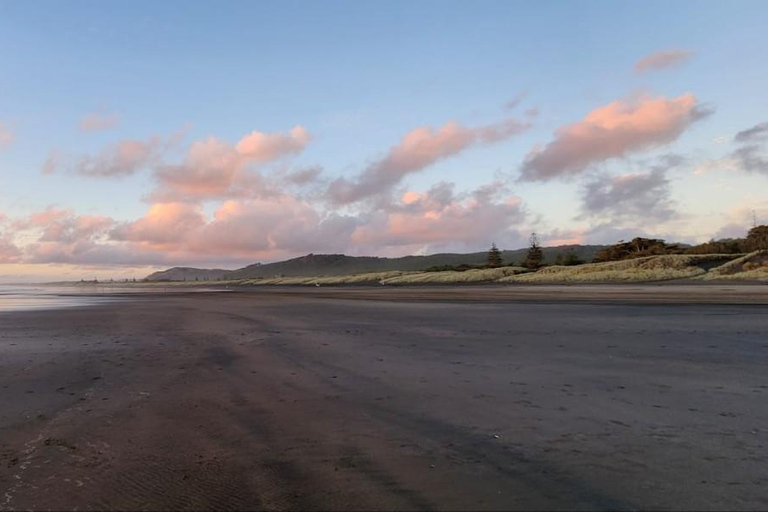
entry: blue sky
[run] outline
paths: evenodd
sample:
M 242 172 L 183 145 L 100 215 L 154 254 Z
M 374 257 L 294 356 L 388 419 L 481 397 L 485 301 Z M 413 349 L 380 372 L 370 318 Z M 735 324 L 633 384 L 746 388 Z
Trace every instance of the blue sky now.
M 765 2 L 332 2 L 0 2 L 0 125 L 13 139 L 0 148 L 0 210 L 6 219 L 0 233 L 16 250 L 0 268 L 0 274 L 35 273 L 35 264 L 75 272 L 80 268 L 158 266 L 172 263 L 237 264 L 297 255 L 303 247 L 294 243 L 257 244 L 232 256 L 215 251 L 196 260 L 189 253 L 205 253 L 197 232 L 181 245 L 145 239 L 116 237 L 111 230 L 143 219 L 157 202 L 158 167 L 181 164 L 195 142 L 213 138 L 233 145 L 252 132 L 283 135 L 299 124 L 312 136 L 301 149 L 249 164 L 247 172 L 264 177 L 310 167 L 322 168 L 320 179 L 299 190 L 276 184 L 278 196 L 307 205 L 321 222 L 333 214 L 350 218 L 347 238 L 314 251 L 390 254 L 481 249 L 494 238 L 504 247 L 518 246 L 532 229 L 555 241 L 605 242 L 627 230 L 691 241 L 732 232 L 746 210 L 766 212 L 766 173 L 744 169 L 732 158 L 734 134 L 768 121 L 765 94 L 767 88 L 768 6 Z M 595 160 L 583 169 L 545 181 L 519 181 L 521 166 L 533 149 L 546 147 L 558 130 L 617 100 L 638 108 L 647 97 L 671 101 L 690 92 L 709 114 L 649 143 L 630 147 L 619 156 Z M 362 236 L 395 225 L 404 205 L 397 198 L 406 191 L 423 194 L 440 181 L 454 183 L 454 203 L 472 209 L 463 194 L 493 182 L 519 201 L 519 211 L 487 229 L 487 238 L 451 239 L 432 236 L 421 245 L 415 238 Z M 384 158 L 413 130 L 427 126 L 436 130 L 452 121 L 468 128 L 494 125 L 513 117 L 527 128 L 493 144 L 474 143 L 429 162 L 359 203 L 328 203 L 323 187 L 338 178 L 353 182 Z M 670 204 L 642 203 L 675 213 L 648 223 L 646 218 L 615 217 L 615 208 L 583 214 L 586 183 L 648 172 L 656 158 L 672 153 L 685 157 L 685 164 L 665 170 L 655 192 L 668 193 Z M 153 136 L 165 141 L 161 156 L 117 177 L 83 175 L 76 164 L 85 155 L 96 155 L 125 140 L 147 141 Z M 67 212 L 50 221 L 77 223 L 78 215 L 109 217 L 102 230 L 85 233 L 83 244 L 127 252 L 115 262 L 63 246 L 74 242 L 40 234 L 49 226 L 21 221 L 48 208 Z M 207 225 L 226 201 L 275 201 L 252 191 L 173 200 L 203 212 Z M 670 51 L 688 52 L 682 62 L 638 75 L 633 68 L 642 57 Z M 88 114 L 117 120 L 108 130 L 84 131 L 77 127 Z M 51 174 L 41 172 L 52 150 L 67 162 Z M 56 257 L 40 257 L 39 244 L 56 242 Z M 504 107 L 516 97 L 521 101 L 513 110 Z M 167 142 L 181 132 L 182 142 Z M 261 211 L 262 205 L 239 205 Z

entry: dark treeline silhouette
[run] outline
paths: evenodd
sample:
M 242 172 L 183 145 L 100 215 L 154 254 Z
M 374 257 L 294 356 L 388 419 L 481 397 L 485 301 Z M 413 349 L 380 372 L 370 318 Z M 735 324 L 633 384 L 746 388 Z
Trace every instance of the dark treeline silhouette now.
M 593 261 L 600 262 L 624 260 L 656 255 L 679 254 L 739 254 L 768 249 L 768 225 L 761 225 L 751 228 L 745 238 L 733 238 L 709 241 L 695 246 L 685 246 L 678 244 L 668 244 L 662 239 L 635 238 L 628 242 L 622 241 L 599 251 Z

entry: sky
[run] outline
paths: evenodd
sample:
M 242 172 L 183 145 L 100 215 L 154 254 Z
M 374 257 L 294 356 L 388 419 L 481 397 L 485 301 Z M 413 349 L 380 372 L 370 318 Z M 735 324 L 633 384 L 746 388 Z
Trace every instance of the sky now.
M 391 256 L 485 250 L 493 243 L 504 249 L 523 248 L 534 231 L 544 245 L 613 243 L 640 235 L 687 243 L 744 235 L 755 220 L 768 224 L 768 30 L 768 2 L 661 2 L 369 1 L 194 2 L 0 1 L 0 281 L 130 278 L 171 266 L 233 268 L 314 253 Z

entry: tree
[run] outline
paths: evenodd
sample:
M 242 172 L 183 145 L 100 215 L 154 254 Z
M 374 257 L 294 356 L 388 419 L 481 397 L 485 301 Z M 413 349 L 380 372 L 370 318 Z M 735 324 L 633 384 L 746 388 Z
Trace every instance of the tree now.
M 543 252 L 540 246 L 536 233 L 532 233 L 529 239 L 529 248 L 524 263 L 527 268 L 535 270 L 541 266 L 543 261 Z
M 758 225 L 749 230 L 746 239 L 746 247 L 748 251 L 752 251 L 768 249 L 768 225 Z
M 567 252 L 562 264 L 568 266 L 572 266 L 584 264 L 586 262 L 579 258 L 575 250 L 572 248 Z
M 592 262 L 600 262 L 615 261 L 638 258 L 648 256 L 670 254 L 679 254 L 685 252 L 681 247 L 676 244 L 666 244 L 664 240 L 658 239 L 650 239 L 638 237 L 629 242 L 620 241 L 619 243 L 605 248 L 599 251 Z
M 501 255 L 501 251 L 497 247 L 495 243 L 493 243 L 488 253 L 487 259 L 487 263 L 489 267 L 497 267 L 502 266 L 503 263 Z

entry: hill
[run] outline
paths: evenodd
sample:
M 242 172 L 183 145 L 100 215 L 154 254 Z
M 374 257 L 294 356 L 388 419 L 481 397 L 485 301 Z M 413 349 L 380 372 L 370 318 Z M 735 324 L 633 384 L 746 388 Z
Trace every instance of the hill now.
M 152 274 L 145 279 L 152 281 L 175 281 L 295 277 L 334 276 L 375 272 L 406 271 L 418 271 L 436 267 L 466 265 L 484 265 L 487 260 L 487 251 L 463 254 L 455 253 L 446 253 L 423 256 L 408 256 L 396 258 L 347 256 L 342 254 L 312 254 L 274 263 L 250 265 L 240 269 L 230 271 L 184 268 L 174 268 Z M 562 246 L 543 248 L 545 261 L 551 263 L 560 255 L 572 253 L 582 260 L 591 261 L 597 252 L 605 247 L 596 245 L 566 245 Z M 520 264 L 525 257 L 527 249 L 501 251 L 504 264 Z
M 151 274 L 144 279 L 150 281 L 204 281 L 221 280 L 229 271 L 221 269 L 201 269 L 185 267 L 174 267 L 169 269 Z

